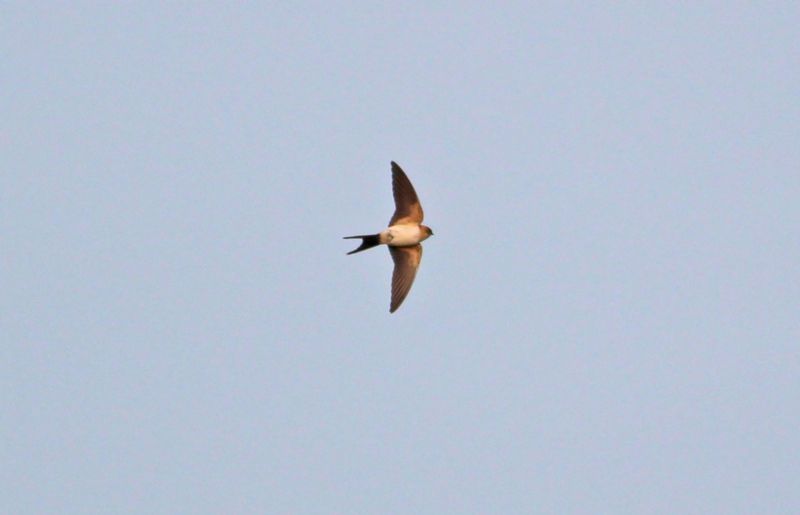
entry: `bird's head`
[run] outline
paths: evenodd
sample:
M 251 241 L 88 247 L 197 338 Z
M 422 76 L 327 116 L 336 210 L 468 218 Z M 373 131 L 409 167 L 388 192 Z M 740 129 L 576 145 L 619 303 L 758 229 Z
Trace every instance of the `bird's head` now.
M 421 227 L 423 231 L 427 234 L 428 237 L 433 235 L 434 234 L 431 228 L 427 226 L 422 225 Z

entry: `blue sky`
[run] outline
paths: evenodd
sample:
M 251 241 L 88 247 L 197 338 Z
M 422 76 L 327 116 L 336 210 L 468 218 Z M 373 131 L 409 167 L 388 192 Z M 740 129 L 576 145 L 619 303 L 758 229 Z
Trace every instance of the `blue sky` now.
M 795 513 L 800 505 L 800 350 L 800 66 L 800 8 L 792 2 L 679 4 L 441 3 L 435 5 L 150 3 L 120 5 L 11 2 L 1 8 L 0 170 L 0 513 Z M 417 282 L 399 312 L 388 314 L 391 260 L 384 248 L 346 257 L 353 245 L 341 236 L 380 231 L 392 214 L 390 159 L 402 165 L 416 186 L 435 236 L 428 240 Z

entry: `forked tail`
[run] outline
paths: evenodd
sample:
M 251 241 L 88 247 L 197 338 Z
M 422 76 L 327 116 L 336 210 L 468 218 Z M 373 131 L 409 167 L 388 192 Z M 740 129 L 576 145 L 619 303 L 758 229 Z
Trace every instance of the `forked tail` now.
M 353 251 L 346 253 L 349 255 L 363 251 L 374 247 L 379 245 L 380 241 L 379 234 L 375 234 L 371 235 L 363 235 L 344 237 L 344 239 L 362 239 L 361 245 Z

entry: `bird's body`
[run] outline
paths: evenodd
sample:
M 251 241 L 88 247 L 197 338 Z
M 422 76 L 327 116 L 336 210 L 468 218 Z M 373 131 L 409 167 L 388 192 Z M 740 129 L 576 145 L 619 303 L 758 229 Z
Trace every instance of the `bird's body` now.
M 419 224 L 408 223 L 392 225 L 379 234 L 380 241 L 392 247 L 398 247 L 415 245 L 428 238 L 432 234 L 425 230 L 428 228 Z
M 361 245 L 347 254 L 354 254 L 385 243 L 389 248 L 394 264 L 390 310 L 392 314 L 400 306 L 410 290 L 421 260 L 422 250 L 421 242 L 433 235 L 433 231 L 421 223 L 424 215 L 416 193 L 408 178 L 403 171 L 396 163 L 392 161 L 393 192 L 395 203 L 395 212 L 390 221 L 388 228 L 376 234 L 344 237 L 347 239 L 362 239 Z

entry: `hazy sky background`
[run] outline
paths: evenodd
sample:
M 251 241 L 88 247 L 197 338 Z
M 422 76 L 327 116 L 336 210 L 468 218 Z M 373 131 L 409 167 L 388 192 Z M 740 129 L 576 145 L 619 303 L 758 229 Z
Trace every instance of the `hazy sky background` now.
M 444 2 L 428 7 L 388 3 L 128 3 L 6 2 L 0 10 L 0 513 L 186 513 L 369 514 L 520 513 L 798 513 L 800 502 L 800 10 L 796 2 L 617 3 L 609 4 Z M 428 241 L 415 286 L 397 314 L 388 314 L 391 259 L 384 248 L 346 257 L 355 244 L 341 236 L 379 231 L 393 214 L 389 160 L 400 162 L 417 188 L 435 236 Z

